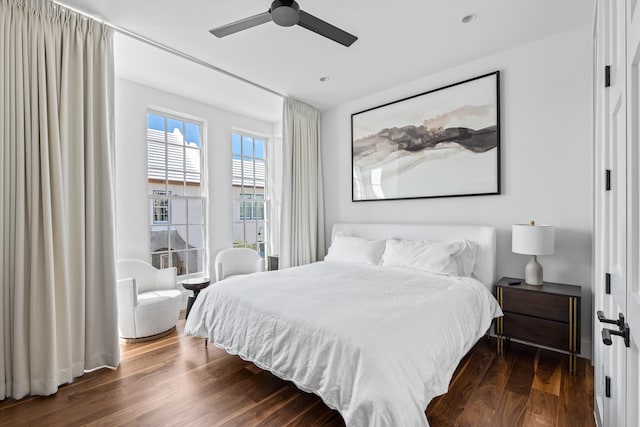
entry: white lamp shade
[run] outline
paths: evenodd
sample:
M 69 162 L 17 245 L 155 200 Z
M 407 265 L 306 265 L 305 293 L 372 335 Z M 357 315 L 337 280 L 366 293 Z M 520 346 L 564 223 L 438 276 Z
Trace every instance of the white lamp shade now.
M 550 255 L 554 253 L 554 231 L 553 226 L 545 225 L 514 224 L 512 228 L 512 251 L 515 253 L 531 255 Z

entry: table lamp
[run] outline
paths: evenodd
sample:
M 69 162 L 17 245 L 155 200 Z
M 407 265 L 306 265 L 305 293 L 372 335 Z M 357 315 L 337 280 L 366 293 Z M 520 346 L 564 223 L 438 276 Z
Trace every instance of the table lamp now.
M 512 228 L 512 252 L 533 256 L 525 268 L 525 283 L 531 285 L 543 285 L 543 269 L 537 260 L 537 255 L 550 255 L 554 253 L 554 231 L 552 226 L 546 225 L 536 225 L 534 220 L 527 224 L 515 224 Z

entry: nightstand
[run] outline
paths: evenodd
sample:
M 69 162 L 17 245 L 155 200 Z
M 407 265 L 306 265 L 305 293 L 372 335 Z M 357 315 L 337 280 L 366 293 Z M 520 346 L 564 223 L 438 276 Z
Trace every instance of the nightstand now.
M 189 315 L 191 309 L 200 291 L 208 287 L 210 283 L 210 279 L 206 277 L 202 278 L 193 278 L 182 281 L 182 285 L 184 288 L 193 292 L 193 295 L 188 297 L 185 319 L 187 319 Z
M 268 256 L 267 259 L 267 270 L 269 271 L 278 270 L 279 259 L 278 255 L 274 255 L 272 256 Z
M 498 354 L 502 354 L 504 347 L 504 340 L 513 338 L 522 341 L 569 352 L 569 370 L 574 375 L 576 371 L 576 355 L 580 352 L 581 286 L 545 282 L 540 286 L 526 285 L 523 280 L 517 286 L 508 284 L 520 280 L 515 278 L 502 278 L 496 284 L 496 297 L 504 313 L 504 317 L 498 318 L 496 322 L 495 332 L 498 337 Z

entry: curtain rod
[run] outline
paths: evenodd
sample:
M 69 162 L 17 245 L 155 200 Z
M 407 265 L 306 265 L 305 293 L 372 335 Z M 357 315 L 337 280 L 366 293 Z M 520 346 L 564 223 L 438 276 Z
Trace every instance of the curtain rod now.
M 126 36 L 160 49 L 189 61 L 238 80 L 260 89 L 268 92 L 280 97 L 285 98 L 286 96 L 276 91 L 235 74 L 218 67 L 210 63 L 175 49 L 156 41 L 126 29 L 97 18 L 85 12 L 69 6 L 56 0 L 52 0 L 52 2 L 67 9 L 101 23 Z

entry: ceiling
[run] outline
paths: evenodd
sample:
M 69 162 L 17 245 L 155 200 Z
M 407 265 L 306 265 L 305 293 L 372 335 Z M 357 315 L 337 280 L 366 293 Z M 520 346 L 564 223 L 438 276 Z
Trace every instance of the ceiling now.
M 287 96 L 291 96 L 323 110 L 353 99 L 571 28 L 591 24 L 594 0 L 397 0 L 297 0 L 301 9 L 359 37 L 351 47 L 345 47 L 298 26 L 283 28 L 271 22 L 219 39 L 209 34 L 209 29 L 269 10 L 270 0 L 135 0 L 59 0 L 58 2 L 155 41 Z M 281 114 L 281 97 L 118 34 L 116 38 L 116 73 L 120 76 L 151 85 L 210 104 L 272 122 L 280 121 Z M 478 19 L 468 24 L 460 23 L 463 16 L 476 13 Z M 323 75 L 330 79 L 321 83 Z

